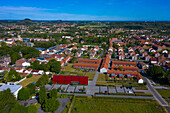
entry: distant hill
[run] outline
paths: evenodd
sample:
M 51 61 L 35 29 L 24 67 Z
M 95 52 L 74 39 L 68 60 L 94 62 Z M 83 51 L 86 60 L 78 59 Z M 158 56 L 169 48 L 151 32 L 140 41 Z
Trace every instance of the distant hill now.
M 36 22 L 35 22 L 30 19 L 27 18 L 23 20 L 18 22 L 18 24 L 22 24 L 27 25 L 32 24 L 36 24 Z

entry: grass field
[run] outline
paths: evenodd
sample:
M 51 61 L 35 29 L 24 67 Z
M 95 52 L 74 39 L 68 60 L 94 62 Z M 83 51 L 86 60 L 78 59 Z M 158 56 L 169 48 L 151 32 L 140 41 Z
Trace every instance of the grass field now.
M 121 83 L 109 82 L 96 82 L 96 85 L 121 85 Z
M 119 98 L 112 98 L 96 97 L 92 98 L 82 97 L 76 97 L 74 105 L 72 109 L 71 113 L 166 113 L 165 108 L 161 107 L 155 100 L 143 99 L 137 99 Z
M 33 82 L 37 82 L 38 80 L 41 76 L 32 76 L 31 78 L 27 78 L 18 85 L 22 85 L 24 87 Z
M 65 66 L 65 70 L 64 71 L 76 72 L 74 71 L 77 70 L 72 67 L 72 64 L 68 64 L 68 66 Z
M 106 76 L 108 75 L 103 74 L 99 74 L 97 81 L 106 81 Z
M 89 81 L 90 80 L 94 80 L 93 79 L 95 75 L 95 73 L 93 72 L 87 72 L 85 75 L 85 72 L 79 72 L 78 75 L 80 75 L 85 76 L 83 75 L 88 76 Z
M 77 26 L 81 28 L 86 27 L 108 27 L 108 25 L 86 25 L 82 26 Z
M 170 103 L 170 90 L 162 89 L 156 89 L 163 98 L 169 103 Z

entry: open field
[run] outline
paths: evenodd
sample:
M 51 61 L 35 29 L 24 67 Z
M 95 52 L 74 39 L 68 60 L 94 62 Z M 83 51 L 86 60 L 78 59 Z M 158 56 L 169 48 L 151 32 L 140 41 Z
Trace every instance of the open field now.
M 165 108 L 160 106 L 155 100 L 145 99 L 138 99 L 120 98 L 112 98 L 96 97 L 92 98 L 86 97 L 76 97 L 74 105 L 72 109 L 71 113 L 166 113 Z
M 72 66 L 73 65 L 68 63 L 68 66 L 65 66 L 65 70 L 63 71 L 66 71 L 75 72 L 76 68 L 75 70 Z
M 86 27 L 108 27 L 108 25 L 86 25 L 82 26 L 77 26 L 81 28 Z
M 81 72 L 77 75 L 83 75 L 88 76 L 89 81 L 90 80 L 94 80 L 93 79 L 95 75 L 95 73 L 94 72 L 90 72 L 84 73 L 86 72 Z
M 76 97 L 74 105 L 72 109 L 71 113 L 166 113 L 166 112 L 163 107 L 160 106 L 155 100 L 143 99 L 138 99 L 120 98 L 110 98 L 96 97 L 92 98 L 82 97 Z
M 24 87 L 33 82 L 37 82 L 38 80 L 41 76 L 32 76 L 31 78 L 27 78 L 18 85 L 22 85 Z
M 163 98 L 169 103 L 170 103 L 170 90 L 162 89 L 156 89 Z
M 109 82 L 96 82 L 96 85 L 102 85 L 100 86 L 105 85 L 121 85 L 121 83 Z
M 106 81 L 106 76 L 108 75 L 103 74 L 99 74 L 97 81 Z

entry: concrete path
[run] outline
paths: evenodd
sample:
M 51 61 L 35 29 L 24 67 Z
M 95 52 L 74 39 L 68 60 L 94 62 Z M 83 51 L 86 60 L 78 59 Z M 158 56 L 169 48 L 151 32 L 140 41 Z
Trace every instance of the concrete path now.
M 61 113 L 65 108 L 67 104 L 70 100 L 69 98 L 60 98 L 58 99 L 60 102 L 60 106 L 57 111 L 54 112 L 56 113 Z
M 95 90 L 97 90 L 97 89 L 96 85 L 95 87 L 96 83 L 99 73 L 97 70 L 93 79 L 93 81 L 89 82 L 89 83 L 86 89 L 86 94 L 93 95 L 95 94 Z
M 145 77 L 142 78 L 147 82 L 147 84 L 148 88 L 151 92 L 156 100 L 157 100 L 160 105 L 164 106 L 168 106 L 168 104 L 162 97 L 154 88 L 151 84 L 149 80 Z

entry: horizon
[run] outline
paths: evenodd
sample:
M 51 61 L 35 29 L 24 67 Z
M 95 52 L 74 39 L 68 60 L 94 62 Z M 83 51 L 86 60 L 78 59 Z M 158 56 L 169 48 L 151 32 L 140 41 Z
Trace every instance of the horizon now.
M 85 21 L 89 22 L 87 21 L 92 22 L 90 21 L 94 22 L 92 21 L 97 22 L 170 22 L 170 20 L 154 20 L 156 21 L 152 20 L 147 21 L 143 20 L 35 20 L 29 19 L 32 21 L 64 21 L 62 22 L 69 21 Z M 2 19 L 4 20 L 0 19 L 0 21 L 21 21 L 25 19 Z
M 15 0 L 15 2 L 7 1 L 5 1 L 1 2 L 0 9 L 0 20 L 22 20 L 25 18 L 30 18 L 33 20 L 54 20 L 85 21 L 137 21 L 170 21 L 170 9 L 169 11 L 170 1 L 168 0 L 164 0 L 163 2 L 160 0 L 154 0 L 156 1 L 148 0 L 121 0 L 123 1 L 115 0 L 106 0 L 108 1 L 101 0 L 89 1 L 91 0 L 83 1 L 79 0 L 81 1 L 76 0 L 72 1 L 67 0 L 61 1 L 57 1 L 53 0 L 49 1 L 41 0 L 42 1 L 36 0 L 37 1 L 31 0 L 26 0 L 21 2 L 21 0 Z

